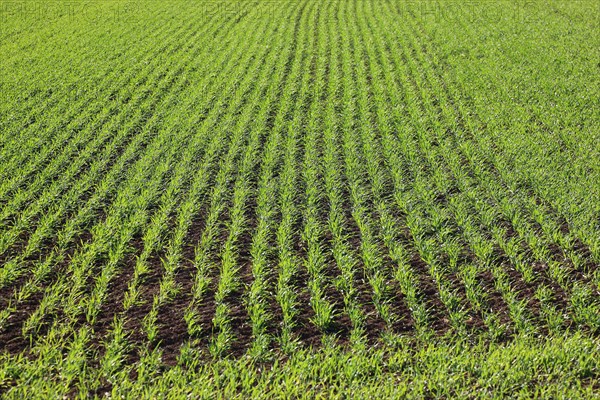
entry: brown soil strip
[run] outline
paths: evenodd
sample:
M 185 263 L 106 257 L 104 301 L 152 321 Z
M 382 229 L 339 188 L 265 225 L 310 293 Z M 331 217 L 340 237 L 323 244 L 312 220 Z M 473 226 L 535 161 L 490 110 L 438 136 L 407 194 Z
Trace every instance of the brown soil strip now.
M 249 347 L 253 339 L 250 319 L 244 303 L 244 290 L 242 289 L 232 293 L 226 300 L 230 305 L 230 321 L 233 334 L 235 338 L 227 354 L 235 358 L 242 356 Z M 251 285 L 252 280 L 251 275 L 244 273 L 241 278 L 242 286 Z M 250 268 L 247 264 L 243 269 L 247 272 Z
M 208 345 L 213 332 L 213 320 L 216 309 L 215 294 L 218 281 L 216 277 L 212 277 L 209 286 L 203 295 L 201 302 L 193 306 L 200 318 L 198 322 L 201 332 L 199 337 L 190 335 L 184 316 L 186 310 L 193 301 L 193 290 L 197 273 L 194 263 L 196 248 L 201 239 L 206 226 L 207 210 L 203 208 L 192 221 L 187 233 L 182 249 L 182 264 L 176 272 L 174 278 L 179 288 L 175 298 L 160 307 L 157 319 L 158 327 L 158 333 L 157 338 L 163 351 L 162 355 L 164 365 L 171 366 L 177 364 L 181 346 L 189 340 L 197 340 L 196 344 L 204 351 L 208 360 Z
M 239 288 L 226 299 L 229 305 L 232 331 L 235 338 L 231 346 L 229 354 L 235 357 L 241 356 L 250 346 L 253 340 L 251 321 L 246 306 L 245 297 L 254 280 L 252 272 L 252 257 L 250 252 L 252 244 L 253 235 L 256 230 L 258 224 L 256 212 L 257 200 L 253 195 L 246 199 L 245 210 L 245 224 L 244 229 L 237 241 L 238 247 L 238 256 L 237 261 L 240 266 L 239 275 Z M 256 188 L 257 184 L 252 178 L 248 183 L 252 188 Z
M 15 281 L 11 283 L 7 286 L 0 288 L 0 309 L 4 309 L 7 308 L 11 300 L 15 298 L 15 296 L 25 284 L 29 280 L 28 274 L 21 274 Z
M 0 332 L 0 352 L 15 355 L 19 354 L 26 350 L 30 346 L 30 342 L 22 334 L 22 327 L 29 315 L 35 311 L 39 305 L 43 297 L 43 291 L 42 293 L 38 293 L 20 304 L 16 311 L 11 314 L 6 324 Z
M 289 284 L 296 289 L 295 292 L 297 294 L 296 301 L 297 312 L 294 330 L 300 340 L 305 346 L 314 348 L 319 346 L 322 333 L 311 321 L 314 318 L 315 314 L 310 304 L 310 294 L 308 290 L 308 275 L 302 266 Z
M 330 335 L 335 335 L 338 344 L 343 345 L 348 343 L 351 329 L 351 325 L 349 317 L 346 313 L 343 312 L 344 308 L 344 304 L 343 297 L 340 291 L 335 288 L 332 284 L 334 277 L 333 278 L 328 274 L 335 274 L 337 270 L 335 267 L 329 266 L 325 270 L 326 280 L 326 285 L 324 288 L 325 299 L 333 305 L 334 309 L 334 320 L 330 327 L 323 333 Z
M 0 265 L 3 265 L 12 259 L 20 254 L 25 250 L 29 237 L 28 233 L 35 232 L 35 227 L 38 221 L 38 217 L 35 217 L 27 231 L 21 231 L 13 244 L 2 254 L 0 254 Z M 0 294 L 3 292 L 1 291 L 7 288 L 0 288 Z M 9 288 L 13 287 L 12 284 Z M 0 295 L 0 301 L 2 298 Z
M 536 326 L 541 327 L 541 305 L 539 301 L 535 296 L 536 286 L 534 283 L 527 283 L 523 280 L 521 274 L 511 265 L 503 264 L 504 270 L 509 277 L 512 289 L 512 291 L 516 293 L 516 296 L 519 301 L 525 301 L 528 305 L 527 309 L 530 315 L 534 318 Z
M 163 363 L 169 366 L 175 365 L 180 352 L 181 345 L 190 339 L 189 334 L 184 316 L 185 311 L 191 302 L 193 297 L 193 287 L 197 271 L 193 263 L 195 256 L 195 248 L 201 238 L 205 225 L 205 212 L 201 212 L 191 223 L 182 249 L 182 264 L 176 272 L 174 278 L 178 288 L 178 292 L 174 299 L 167 303 L 162 305 L 159 309 L 157 321 L 158 325 L 158 333 L 157 338 L 162 350 Z M 214 315 L 214 310 L 210 315 Z
M 427 264 L 421 259 L 416 251 L 413 251 L 413 255 L 410 261 L 410 264 L 419 281 L 420 292 L 423 296 L 423 300 L 430 311 L 429 317 L 432 329 L 440 335 L 446 334 L 451 328 L 448 312 L 441 300 L 437 287 L 431 276 L 429 274 Z
M 357 299 L 364 313 L 365 320 L 364 321 L 364 325 L 367 341 L 371 345 L 376 344 L 380 338 L 382 333 L 385 332 L 387 327 L 385 321 L 380 317 L 378 312 L 374 305 L 373 292 L 372 288 L 366 279 L 355 277 L 355 281 L 354 286 L 357 290 Z
M 334 307 L 335 319 L 331 327 L 327 330 L 326 334 L 334 334 L 341 345 L 348 342 L 351 326 L 349 316 L 343 312 L 344 308 L 344 300 L 343 295 L 333 284 L 340 276 L 340 272 L 333 257 L 331 252 L 332 244 L 332 238 L 330 230 L 326 229 L 323 244 L 323 252 L 325 256 L 325 267 L 323 271 L 324 283 L 324 293 L 326 298 Z
M 214 332 L 213 321 L 216 311 L 217 304 L 215 300 L 216 288 L 216 280 L 213 279 L 206 292 L 204 293 L 202 302 L 194 308 L 198 311 L 200 318 L 199 324 L 202 333 L 200 338 L 191 337 L 193 339 L 199 339 L 199 345 L 203 350 L 207 350 L 211 338 Z
M 389 249 L 383 245 L 384 255 L 384 270 L 386 271 L 388 284 L 391 290 L 388 299 L 391 311 L 392 311 L 394 320 L 391 327 L 393 332 L 397 334 L 405 334 L 409 332 L 413 332 L 415 328 L 411 312 L 406 301 L 405 295 L 403 294 L 399 284 L 396 280 L 390 277 L 394 275 L 392 271 L 395 269 L 395 264 L 389 256 Z
M 192 265 L 178 270 L 175 276 L 175 280 L 180 288 L 174 299 L 163 305 L 159 308 L 157 317 L 158 331 L 157 340 L 162 350 L 162 357 L 163 363 L 169 366 L 176 365 L 180 350 L 181 345 L 188 341 L 190 337 L 188 331 L 186 322 L 184 318 L 185 309 L 189 306 L 193 296 L 192 291 L 196 270 Z
M 462 281 L 453 273 L 445 274 L 450 283 L 451 288 L 457 293 L 461 300 L 461 304 L 468 305 L 467 316 L 465 323 L 468 329 L 472 333 L 480 333 L 484 331 L 486 327 L 483 317 L 480 313 L 473 309 L 467 297 L 466 293 L 466 289 Z
M 130 282 L 133 278 L 136 259 L 135 255 L 143 252 L 143 242 L 139 237 L 133 239 L 129 245 L 135 250 L 126 256 L 122 270 L 118 274 L 108 285 L 107 294 L 94 323 L 92 327 L 94 334 L 90 342 L 90 346 L 97 350 L 97 356 L 91 364 L 96 367 L 105 350 L 104 341 L 112 326 L 115 316 L 122 314 L 124 311 L 124 299 Z
M 264 299 L 267 305 L 267 313 L 269 316 L 266 327 L 266 333 L 272 337 L 270 338 L 278 338 L 281 334 L 281 329 L 283 321 L 283 314 L 281 308 L 278 303 L 275 294 L 276 293 L 278 261 L 276 251 L 270 251 L 268 255 L 268 264 L 270 267 L 267 274 L 266 290 L 269 295 Z M 276 250 L 275 236 L 273 234 L 271 246 L 271 249 Z M 271 348 L 277 348 L 278 344 L 277 340 L 271 340 Z M 273 226 L 278 226 L 280 221 L 276 221 Z
M 127 355 L 127 363 L 131 364 L 139 361 L 141 354 L 141 350 L 147 341 L 147 337 L 142 324 L 143 320 L 151 310 L 154 296 L 159 294 L 160 290 L 160 282 L 163 271 L 161 259 L 161 255 L 153 255 L 147 260 L 150 267 L 148 275 L 144 276 L 140 289 L 140 296 L 138 303 L 125 312 L 125 318 L 124 331 L 129 332 L 128 341 L 131 346 L 131 348 Z
M 568 302 L 569 295 L 553 280 L 549 277 L 548 266 L 544 263 L 536 262 L 533 267 L 535 274 L 537 284 L 542 284 L 552 289 L 554 297 L 554 301 L 559 309 L 567 311 L 569 307 L 569 300 Z
M 512 321 L 510 317 L 510 312 L 507 305 L 500 292 L 495 287 L 494 283 L 495 279 L 492 273 L 488 270 L 478 273 L 477 278 L 483 288 L 486 298 L 486 304 L 489 310 L 498 316 L 500 324 L 509 327 L 506 333 L 506 337 L 498 338 L 502 341 L 508 340 L 512 334 Z

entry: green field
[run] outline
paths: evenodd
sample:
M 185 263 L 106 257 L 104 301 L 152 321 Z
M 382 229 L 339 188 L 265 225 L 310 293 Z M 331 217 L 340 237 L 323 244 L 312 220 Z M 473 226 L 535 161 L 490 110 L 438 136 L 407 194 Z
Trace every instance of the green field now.
M 593 1 L 402 0 L 48 1 L 0 1 L 0 397 L 13 398 L 407 398 L 600 398 L 600 3 Z

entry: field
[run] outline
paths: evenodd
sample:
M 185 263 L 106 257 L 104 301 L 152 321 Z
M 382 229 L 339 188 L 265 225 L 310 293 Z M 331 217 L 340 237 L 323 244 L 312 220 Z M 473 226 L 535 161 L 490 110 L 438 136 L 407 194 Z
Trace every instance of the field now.
M 600 5 L 594 1 L 398 0 L 52 1 L 0 1 L 0 395 L 9 398 L 347 398 L 600 398 Z

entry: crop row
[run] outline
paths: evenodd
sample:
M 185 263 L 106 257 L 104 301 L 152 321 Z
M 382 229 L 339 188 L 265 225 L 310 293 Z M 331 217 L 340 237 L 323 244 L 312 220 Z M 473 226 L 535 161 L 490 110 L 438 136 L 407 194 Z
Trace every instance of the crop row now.
M 133 23 L 61 20 L 28 34 L 16 21 L 6 29 L 18 40 L 13 44 L 0 40 L 0 48 L 11 51 L 4 64 L 28 90 L 8 93 L 1 109 L 0 190 L 0 389 L 22 379 L 68 395 L 73 387 L 92 392 L 126 382 L 139 388 L 157 378 L 165 365 L 197 370 L 207 360 L 242 357 L 268 361 L 281 352 L 291 357 L 306 348 L 341 346 L 359 352 L 371 346 L 392 346 L 407 338 L 421 344 L 433 340 L 508 342 L 516 338 L 576 333 L 595 340 L 600 330 L 600 246 L 598 170 L 593 145 L 597 110 L 583 109 L 592 97 L 588 59 L 577 59 L 570 78 L 555 86 L 544 65 L 566 74 L 569 67 L 551 62 L 592 49 L 567 37 L 554 38 L 541 20 L 524 27 L 509 16 L 543 11 L 538 4 L 507 3 L 503 22 L 461 20 L 461 4 L 448 9 L 458 17 L 442 23 L 420 11 L 419 5 L 392 1 L 302 1 L 274 2 L 268 13 L 249 2 L 236 2 L 235 13 L 223 8 L 207 20 L 203 10 L 185 2 L 149 4 Z M 547 6 L 557 11 L 544 17 L 583 35 L 591 22 L 567 20 L 559 10 L 574 14 L 587 9 L 586 3 L 565 6 L 558 2 Z M 30 70 L 17 55 L 32 47 L 36 49 Z M 534 49 L 537 42 L 555 44 L 550 55 Z M 60 378 L 46 382 L 35 377 L 53 372 Z M 68 70 L 69 60 L 82 61 L 74 70 Z

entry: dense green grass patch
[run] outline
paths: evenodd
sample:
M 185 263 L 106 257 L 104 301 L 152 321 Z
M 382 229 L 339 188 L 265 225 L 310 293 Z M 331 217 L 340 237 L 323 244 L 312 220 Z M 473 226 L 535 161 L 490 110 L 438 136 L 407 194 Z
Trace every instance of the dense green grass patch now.
M 481 1 L 317 0 L 112 1 L 1 1 L 0 46 L 0 393 L 10 398 L 61 397 L 263 397 L 572 398 L 597 396 L 600 376 L 600 106 L 598 98 L 600 10 L 594 1 Z

